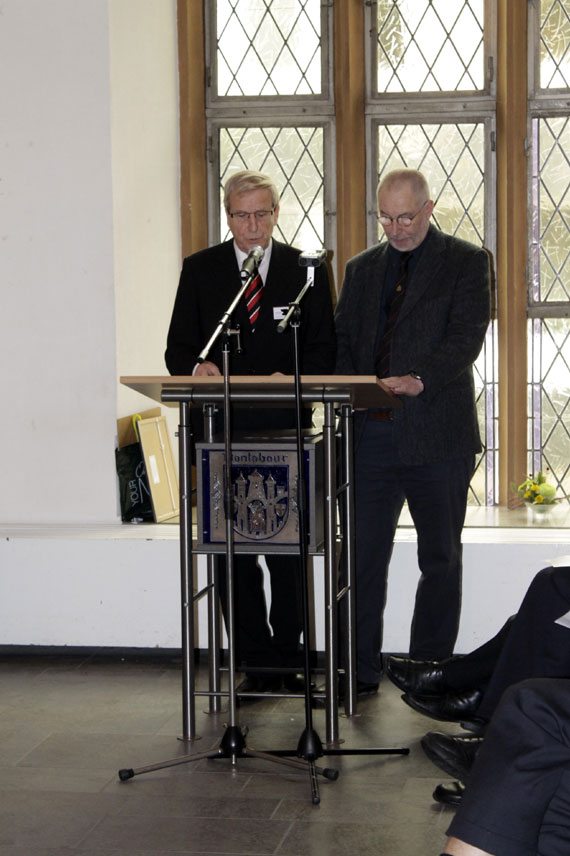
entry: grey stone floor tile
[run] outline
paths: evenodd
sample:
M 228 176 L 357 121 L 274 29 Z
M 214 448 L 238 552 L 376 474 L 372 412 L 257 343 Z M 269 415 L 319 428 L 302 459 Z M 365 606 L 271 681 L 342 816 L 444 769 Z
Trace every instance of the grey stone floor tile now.
M 116 849 L 124 855 L 141 848 L 170 851 L 237 854 L 273 854 L 289 829 L 289 823 L 276 821 L 268 824 L 265 820 L 251 819 L 219 818 L 214 822 L 210 819 L 149 816 L 133 817 L 106 817 L 83 839 L 82 846 L 90 848 L 102 847 L 106 842 L 113 841 Z
M 278 850 L 279 856 L 314 856 L 320 854 L 331 856 L 352 856 L 356 853 L 385 855 L 400 854 L 404 856 L 424 856 L 441 852 L 441 832 L 423 824 L 396 826 L 388 823 L 375 825 L 340 823 L 307 823 L 301 822 L 294 825 Z
M 206 794 L 211 797 L 224 796 L 230 797 L 243 792 L 252 775 L 246 771 L 237 770 L 226 767 L 223 775 L 219 775 L 220 770 L 216 773 L 203 772 L 195 766 L 181 766 L 175 768 L 159 770 L 146 774 L 136 776 L 125 782 L 121 782 L 116 775 L 105 787 L 105 791 L 121 793 L 126 791 L 133 795 L 153 795 L 190 796 Z
M 52 733 L 26 754 L 19 763 L 23 766 L 41 767 L 46 766 L 85 769 L 107 769 L 111 771 L 126 767 L 141 767 L 185 754 L 184 744 L 169 737 L 160 737 L 137 734 L 105 734 L 94 736 L 90 734 L 72 733 Z
M 319 778 L 320 806 L 312 805 L 309 769 L 296 770 L 261 758 L 192 760 L 193 754 L 218 749 L 229 719 L 229 712 L 209 714 L 207 697 L 196 697 L 196 740 L 178 741 L 182 726 L 180 665 L 145 661 L 125 663 L 103 657 L 36 663 L 32 657 L 18 663 L 0 660 L 0 856 L 207 856 L 333 856 L 358 853 L 386 856 L 438 856 L 453 812 L 433 802 L 431 795 L 437 783 L 446 779 L 424 756 L 418 741 L 429 729 L 457 733 L 456 725 L 432 722 L 403 705 L 398 689 L 384 681 L 378 694 L 362 703 L 355 718 L 340 717 L 339 728 L 345 755 L 320 757 L 316 764 L 340 770 L 337 782 Z M 266 751 L 295 747 L 306 725 L 302 699 L 266 699 L 238 709 L 238 724 L 247 730 L 246 748 Z M 140 768 L 180 757 L 184 763 L 139 774 L 125 783 L 118 780 L 119 768 Z M 409 746 L 409 755 L 351 755 L 349 749 Z M 321 739 L 325 739 L 325 712 L 316 710 L 312 722 Z M 205 687 L 206 669 L 198 669 L 198 684 Z
M 49 810 L 32 813 L 31 811 L 10 812 L 2 808 L 0 812 L 0 846 L 22 846 L 57 847 L 61 848 L 77 846 L 85 836 L 99 822 L 99 818 L 89 814 L 59 814 Z
M 61 768 L 42 767 L 32 768 L 19 767 L 15 766 L 10 767 L 2 766 L 0 770 L 0 790 L 25 791 L 66 791 L 74 793 L 96 793 L 104 789 L 110 780 L 109 772 L 104 770 Z M 117 778 L 116 772 L 113 772 L 112 780 Z
M 251 798 L 240 796 L 229 796 L 227 788 L 217 796 L 201 796 L 196 792 L 192 794 L 192 799 L 188 800 L 188 792 L 177 796 L 171 793 L 164 795 L 135 793 L 131 790 L 127 799 L 122 800 L 118 814 L 133 816 L 145 816 L 158 815 L 162 817 L 183 817 L 206 818 L 268 819 L 274 816 L 279 800 L 268 798 Z

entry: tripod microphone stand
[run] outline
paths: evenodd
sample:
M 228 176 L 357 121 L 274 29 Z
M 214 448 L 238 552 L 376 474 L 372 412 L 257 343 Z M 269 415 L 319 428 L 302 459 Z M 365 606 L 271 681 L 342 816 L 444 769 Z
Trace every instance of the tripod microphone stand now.
M 297 756 L 304 759 L 311 770 L 316 759 L 325 756 L 388 754 L 409 755 L 409 748 L 374 748 L 354 749 L 324 748 L 312 721 L 312 694 L 310 678 L 310 655 L 308 642 L 310 627 L 308 604 L 308 579 L 307 566 L 308 552 L 306 492 L 303 451 L 301 405 L 299 328 L 301 323 L 301 302 L 306 293 L 314 284 L 315 269 L 323 262 L 326 256 L 325 248 L 312 252 L 302 252 L 299 258 L 299 265 L 307 267 L 307 281 L 297 297 L 290 305 L 288 313 L 278 326 L 278 332 L 282 333 L 289 323 L 293 331 L 295 378 L 295 396 L 297 439 L 298 479 L 299 548 L 302 591 L 304 667 L 305 687 L 305 728 L 299 740 L 296 752 Z M 319 803 L 318 783 L 316 777 L 312 776 L 312 800 L 315 805 Z

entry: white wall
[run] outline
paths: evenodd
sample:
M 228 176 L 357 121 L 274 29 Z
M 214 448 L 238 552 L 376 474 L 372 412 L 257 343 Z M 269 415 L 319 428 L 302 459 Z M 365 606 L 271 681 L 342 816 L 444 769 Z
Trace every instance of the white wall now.
M 2 308 L 0 315 L 0 362 L 2 374 L 2 489 L 0 496 L 1 521 L 111 521 L 115 515 L 115 479 L 112 453 L 116 378 L 114 310 L 108 31 L 107 4 L 98 0 L 58 0 L 46 3 L 41 0 L 3 0 L 0 32 L 2 152 L 1 172 Z
M 123 647 L 178 647 L 181 643 L 181 610 L 178 531 L 176 525 L 149 525 L 115 527 L 76 527 L 0 528 L 0 567 L 11 571 L 0 575 L 0 645 L 114 646 Z M 526 530 L 493 530 L 472 528 L 464 532 L 464 589 L 460 630 L 456 651 L 464 654 L 494 635 L 510 614 L 515 613 L 535 573 L 558 557 L 570 554 L 567 530 L 538 531 Z M 401 529 L 398 534 L 390 568 L 383 650 L 406 652 L 418 575 L 416 556 L 417 544 L 413 530 Z M 314 559 L 315 598 L 315 633 L 318 650 L 324 649 L 324 583 L 323 559 Z M 205 600 L 197 617 L 200 647 L 207 648 L 207 618 Z M 198 557 L 197 590 L 206 584 L 205 556 Z
M 179 163 L 175 0 L 2 0 L 0 34 L 0 140 L 0 215 L 2 311 L 0 315 L 0 360 L 2 384 L 0 523 L 104 523 L 118 520 L 114 452 L 116 418 L 148 404 L 132 401 L 133 393 L 117 389 L 119 373 L 164 373 L 164 340 L 180 263 L 178 197 Z
M 179 129 L 176 0 L 110 0 L 111 109 L 113 196 L 117 337 L 117 375 L 167 375 L 164 359 L 167 331 L 179 277 L 181 258 L 179 199 Z M 118 386 L 118 415 L 122 416 L 157 405 L 126 387 Z

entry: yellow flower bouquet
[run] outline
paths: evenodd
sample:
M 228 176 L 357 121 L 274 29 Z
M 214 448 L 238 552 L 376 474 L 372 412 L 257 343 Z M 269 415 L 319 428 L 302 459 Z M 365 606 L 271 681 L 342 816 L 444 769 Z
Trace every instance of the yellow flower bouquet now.
M 540 470 L 536 476 L 530 475 L 516 490 L 517 495 L 523 502 L 538 506 L 555 505 L 558 501 L 555 496 L 556 488 L 547 481 L 547 476 Z

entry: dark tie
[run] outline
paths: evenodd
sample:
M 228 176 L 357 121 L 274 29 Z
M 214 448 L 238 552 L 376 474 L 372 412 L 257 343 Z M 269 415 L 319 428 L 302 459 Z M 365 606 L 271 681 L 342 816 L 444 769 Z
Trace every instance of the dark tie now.
M 375 362 L 376 375 L 381 378 L 389 376 L 390 366 L 391 341 L 394 327 L 404 299 L 409 257 L 410 259 L 411 252 L 405 252 L 400 254 L 400 266 L 397 280 L 388 310 L 385 328 Z
M 249 319 L 252 330 L 255 328 L 255 324 L 259 315 L 261 298 L 264 286 L 262 279 L 259 273 L 257 274 L 248 287 L 245 294 L 245 299 L 248 311 Z

